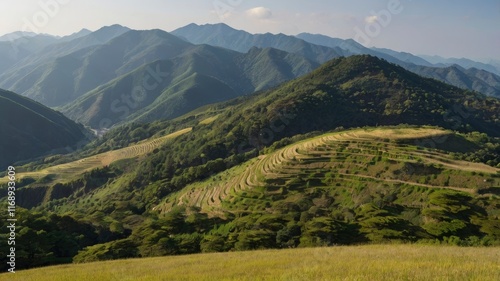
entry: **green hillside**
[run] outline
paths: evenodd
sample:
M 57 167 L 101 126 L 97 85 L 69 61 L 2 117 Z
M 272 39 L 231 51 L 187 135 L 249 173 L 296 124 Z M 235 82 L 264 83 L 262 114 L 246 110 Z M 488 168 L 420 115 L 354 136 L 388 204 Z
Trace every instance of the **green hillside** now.
M 500 77 L 498 75 L 481 69 L 473 68 L 466 69 L 456 65 L 442 68 L 434 68 L 423 67 L 415 65 L 407 68 L 425 77 L 433 78 L 464 89 L 471 89 L 489 96 L 500 98 Z
M 51 38 L 48 43 L 37 39 L 41 37 L 44 38 L 47 36 L 39 35 L 27 38 L 21 38 L 7 45 L 0 44 L 0 57 L 7 54 L 16 55 L 14 63 L 9 65 L 9 60 L 6 61 L 6 65 L 2 66 L 3 70 L 0 74 L 0 88 L 9 89 L 17 93 L 22 93 L 33 85 L 33 80 L 29 79 L 36 79 L 44 69 L 39 67 L 46 64 L 48 71 L 52 68 L 47 66 L 52 64 L 56 58 L 60 58 L 90 47 L 105 44 L 114 38 L 130 30 L 128 28 L 117 25 L 103 27 L 96 31 L 88 33 L 85 32 L 59 38 Z M 31 81 L 31 84 L 16 83 L 20 80 Z M 3 46 L 8 46 L 11 48 L 6 50 L 1 48 Z M 39 73 L 36 75 L 32 72 Z M 10 45 L 15 42 L 15 45 Z
M 454 160 L 444 153 L 426 151 L 423 147 L 408 147 L 408 143 L 416 145 L 423 139 L 444 138 L 451 142 L 459 142 L 451 132 L 432 128 L 404 129 L 373 128 L 375 129 L 362 129 L 328 134 L 305 140 L 269 154 L 263 155 L 246 165 L 224 173 L 224 181 L 216 180 L 222 175 L 216 175 L 203 182 L 188 186 L 181 192 L 167 198 L 166 202 L 155 208 L 163 212 L 168 212 L 177 206 L 193 206 L 200 207 L 202 211 L 216 214 L 232 208 L 233 202 L 246 199 L 239 199 L 242 193 L 251 198 L 263 198 L 262 203 L 257 200 L 248 200 L 248 207 L 253 205 L 253 210 L 268 200 L 275 201 L 281 196 L 287 198 L 298 189 L 297 195 L 310 192 L 303 190 L 304 185 L 312 189 L 335 186 L 351 187 L 343 191 L 353 197 L 356 188 L 374 190 L 381 187 L 386 193 L 391 189 L 408 185 L 421 193 L 420 187 L 431 189 L 449 189 L 467 193 L 480 194 L 495 192 L 492 188 L 500 185 L 500 180 L 495 180 L 498 169 L 482 164 L 477 164 Z M 373 198 L 365 198 L 366 202 L 352 202 L 361 205 L 365 203 L 376 202 Z M 491 179 L 484 181 L 485 175 L 480 173 L 492 174 Z M 348 207 L 347 203 L 343 200 L 342 207 Z M 272 200 L 269 195 L 274 195 Z
M 84 128 L 63 116 L 62 114 L 45 107 L 40 104 L 11 92 L 0 90 L 0 133 L 2 137 L 0 141 L 0 168 L 4 169 L 7 165 L 11 165 L 18 161 L 32 159 L 56 149 L 68 148 L 75 145 L 86 138 Z
M 447 67 L 448 65 L 438 65 L 434 66 L 421 58 L 406 53 L 402 55 L 395 51 L 365 47 L 350 38 L 346 40 L 322 35 L 300 34 L 295 37 L 282 34 L 251 34 L 245 31 L 233 29 L 225 24 L 208 24 L 202 25 L 190 24 L 171 33 L 185 39 L 194 44 L 208 44 L 242 52 L 246 52 L 253 47 L 270 47 L 299 55 L 319 63 L 323 63 L 340 56 L 365 55 L 375 56 L 401 66 L 419 75 L 436 79 L 449 84 L 466 89 L 480 92 L 486 95 L 500 97 L 500 76 L 497 75 L 494 67 L 490 65 L 487 71 L 473 68 L 465 69 L 458 67 Z M 472 65 L 461 63 L 468 68 Z
M 204 107 L 173 120 L 143 124 L 131 124 L 115 129 L 80 152 L 89 157 L 99 153 L 127 147 L 133 142 L 189 128 L 182 134 L 147 153 L 124 158 L 70 179 L 45 178 L 20 185 L 25 198 L 44 198 L 22 213 L 19 241 L 35 241 L 19 258 L 20 267 L 41 266 L 66 262 L 86 262 L 111 259 L 259 249 L 385 243 L 415 243 L 484 246 L 498 245 L 500 240 L 498 220 L 499 200 L 499 101 L 418 76 L 388 62 L 368 56 L 334 59 L 310 74 L 267 91 Z M 50 160 L 19 167 L 20 172 L 40 166 L 50 170 Z M 205 76 L 195 77 L 190 82 L 203 80 Z M 72 246 L 66 251 L 58 250 L 68 244 Z
M 30 189 L 24 189 L 20 192 L 21 198 L 18 204 L 24 207 L 40 205 L 44 201 L 49 201 L 61 197 L 55 189 L 47 189 L 47 185 L 53 183 L 65 183 L 77 180 L 86 172 L 101 168 L 104 168 L 115 162 L 127 159 L 140 157 L 153 151 L 169 140 L 189 132 L 192 128 L 187 128 L 164 136 L 152 138 L 127 147 L 93 155 L 90 157 L 81 158 L 76 161 L 53 165 L 45 169 L 39 169 L 35 171 L 28 172 L 24 171 L 17 173 L 17 178 L 22 181 L 40 181 L 35 184 L 32 184 L 31 187 L 39 186 L 42 190 L 46 190 L 41 197 L 29 196 L 23 197 L 24 192 L 30 193 Z M 0 184 L 6 184 L 10 181 L 7 176 L 0 178 Z M 54 155 L 43 160 L 45 161 L 53 161 L 62 155 Z M 67 194 L 68 190 L 61 193 Z
M 254 35 L 242 30 L 236 30 L 222 23 L 218 24 L 211 24 L 201 25 L 191 24 L 173 31 L 172 34 L 186 39 L 193 44 L 206 44 L 225 48 L 245 53 L 254 47 L 265 48 L 274 48 L 302 56 L 308 59 L 323 63 L 329 60 L 340 56 L 345 55 L 344 50 L 337 48 L 330 48 L 311 44 L 295 37 L 282 34 L 275 35 L 270 33 Z
M 196 46 L 162 30 L 148 30 L 142 31 L 132 30 L 119 26 L 110 26 L 67 42 L 57 42 L 45 48 L 40 48 L 24 60 L 0 73 L 0 86 L 4 87 L 40 102 L 47 106 L 58 108 L 70 104 L 84 95 L 88 98 L 114 85 L 127 76 L 143 72 L 146 66 L 152 67 L 138 79 L 134 79 L 133 84 L 124 92 L 130 96 L 132 89 L 139 87 L 146 89 L 148 95 L 158 97 L 160 93 L 167 90 L 167 82 L 171 82 L 176 78 L 180 81 L 195 73 L 212 76 L 226 84 L 240 95 L 268 88 L 307 73 L 320 66 L 305 55 L 274 51 L 254 49 L 250 54 L 243 54 L 225 49 L 211 47 L 204 45 Z M 184 68 L 182 72 L 177 72 L 174 78 L 166 79 L 162 78 L 163 69 L 158 70 L 154 64 L 159 60 L 174 60 Z M 144 85 L 153 85 L 158 80 L 163 80 L 160 87 L 144 87 Z M 212 102 L 221 101 L 220 97 L 206 100 Z M 110 111 L 109 101 L 103 110 Z M 0 55 L 3 56 L 2 49 L 0 45 Z M 135 111 L 135 106 L 127 106 Z M 171 107 L 176 109 L 177 103 Z M 183 109 L 184 114 L 189 109 Z M 222 100 L 228 100 L 227 96 Z
M 61 106 L 73 101 L 82 95 L 102 85 L 147 63 L 160 59 L 167 59 L 177 56 L 192 45 L 166 32 L 158 30 L 140 31 L 132 30 L 96 46 L 91 43 L 80 42 L 86 39 L 92 39 L 91 35 L 76 39 L 67 43 L 62 43 L 56 47 L 60 52 L 50 52 L 53 56 L 45 59 L 37 60 L 25 66 L 10 70 L 2 76 L 3 80 L 2 85 L 16 92 L 52 107 Z M 71 46 L 78 42 L 77 46 Z M 24 70 L 29 68 L 29 72 Z
M 219 48 L 204 45 L 194 47 L 174 59 L 156 61 L 139 68 L 108 83 L 90 92 L 71 104 L 62 108 L 63 112 L 71 118 L 95 128 L 109 127 L 117 123 L 138 122 L 147 122 L 178 117 L 202 106 L 224 101 L 259 90 L 267 89 L 311 71 L 319 65 L 299 56 L 272 49 L 260 49 L 254 48 L 249 53 L 243 54 Z M 159 77 L 152 75 L 152 71 L 157 71 Z M 151 83 L 152 87 L 143 87 Z
M 462 245 L 498 245 L 500 237 L 498 230 L 500 170 L 483 164 L 460 161 L 453 158 L 448 150 L 429 149 L 418 145 L 428 140 L 446 138 L 450 149 L 464 144 L 475 145 L 448 131 L 432 128 L 370 128 L 332 133 L 304 140 L 260 156 L 168 195 L 167 182 L 161 181 L 134 189 L 133 166 L 137 161 L 129 160 L 87 173 L 78 181 L 53 185 L 51 194 L 58 196 L 35 209 L 43 213 L 26 212 L 20 221 L 42 220 L 46 211 L 75 216 L 81 224 L 72 235 L 101 238 L 76 242 L 68 256 L 53 252 L 58 257 L 79 262 L 135 257 L 272 248 L 309 247 L 393 242 Z M 39 256 L 52 247 L 42 237 L 56 235 L 59 231 L 56 216 L 43 224 L 23 226 L 18 241 L 40 236 L 36 247 L 26 251 L 38 259 L 35 261 L 21 255 L 18 262 L 25 266 L 32 263 L 42 265 L 53 263 L 53 258 Z M 181 176 L 195 178 L 194 173 L 216 170 L 225 163 L 221 159 L 184 172 Z M 35 198 L 41 188 L 23 188 L 23 197 Z M 166 198 L 152 205 L 162 194 L 167 194 Z M 56 250 L 64 241 L 57 241 Z M 83 225 L 92 222 L 92 227 Z M 27 231 L 32 228 L 37 234 Z

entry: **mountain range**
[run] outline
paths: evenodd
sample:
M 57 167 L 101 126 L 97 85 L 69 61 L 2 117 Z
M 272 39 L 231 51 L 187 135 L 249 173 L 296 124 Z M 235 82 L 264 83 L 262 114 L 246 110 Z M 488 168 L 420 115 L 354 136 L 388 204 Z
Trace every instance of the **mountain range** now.
M 176 35 L 196 44 L 209 44 L 239 51 L 243 51 L 251 45 L 260 46 L 269 46 L 291 52 L 297 52 L 297 48 L 288 46 L 303 46 L 298 50 L 318 62 L 323 63 L 334 57 L 323 49 L 321 53 L 309 51 L 311 47 L 303 47 L 306 43 L 329 48 L 339 55 L 344 56 L 366 54 L 378 57 L 399 65 L 420 75 L 438 80 L 453 85 L 495 96 L 500 96 L 500 84 L 497 83 L 499 71 L 495 66 L 478 63 L 473 63 L 469 60 L 454 60 L 455 63 L 463 64 L 463 68 L 468 69 L 472 66 L 488 71 L 493 71 L 494 82 L 480 75 L 475 75 L 461 71 L 460 75 L 442 75 L 442 66 L 449 66 L 445 64 L 434 65 L 421 58 L 407 53 L 403 53 L 385 49 L 367 48 L 351 39 L 344 40 L 317 34 L 311 34 L 303 33 L 296 36 L 288 36 L 281 34 L 276 35 L 268 34 L 250 34 L 244 31 L 236 30 L 224 24 L 212 24 L 201 25 L 191 24 L 173 31 L 172 34 Z M 456 70 L 448 68 L 443 72 L 452 72 Z M 281 46 L 280 42 L 288 42 Z
M 242 250 L 384 243 L 435 243 L 486 246 L 500 243 L 498 223 L 500 155 L 500 100 L 420 76 L 400 66 L 370 55 L 355 55 L 333 59 L 302 76 L 269 89 L 204 106 L 173 119 L 123 124 L 70 155 L 55 155 L 18 167 L 18 176 L 23 179 L 17 190 L 22 214 L 19 219 L 19 265 L 27 267 L 69 262 L 84 262 L 113 259 Z M 256 70 L 246 84 L 250 90 L 270 78 L 255 61 L 286 62 L 300 59 L 302 63 L 311 62 L 300 56 L 270 48 L 251 48 L 246 54 L 206 45 L 194 45 L 186 54 L 157 62 L 165 82 L 157 81 L 158 89 L 173 84 L 166 96 L 158 90 L 159 96 L 144 97 L 143 101 L 169 99 L 176 101 L 176 90 L 195 104 L 205 92 L 223 100 L 237 95 L 227 86 L 243 67 L 245 74 Z M 141 72 L 132 72 L 95 92 L 96 98 L 84 96 L 97 112 L 108 96 L 116 98 L 157 65 L 144 65 Z M 26 106 L 39 105 L 31 111 L 53 116 L 63 116 L 31 101 Z M 24 102 L 26 98 L 7 92 L 4 96 Z M 201 84 L 217 91 L 198 90 Z M 1 120 L 23 119 L 18 115 Z M 1 227 L 6 227 L 6 220 L 0 220 Z M 34 114 L 18 111 L 28 117 Z M 172 83 L 174 77 L 184 78 Z M 33 122 L 45 119 L 38 116 Z M 6 110 L 16 106 L 8 104 Z
M 224 24 L 202 25 L 191 24 L 168 33 L 160 30 L 134 30 L 118 25 L 104 27 L 94 32 L 84 30 L 65 37 L 30 34 L 15 34 L 7 36 L 15 40 L 0 42 L 0 57 L 4 63 L 0 67 L 0 87 L 15 92 L 62 111 L 72 119 L 95 128 L 109 127 L 133 121 L 144 122 L 165 118 L 175 118 L 198 107 L 267 89 L 310 72 L 331 59 L 361 54 L 368 54 L 392 62 L 420 75 L 432 78 L 463 88 L 498 97 L 500 92 L 500 77 L 492 73 L 494 66 L 466 60 L 456 60 L 453 66 L 441 61 L 437 65 L 415 55 L 385 49 L 367 48 L 350 39 L 346 40 L 304 33 L 296 36 L 281 34 L 253 34 L 232 28 Z M 145 83 L 150 83 L 156 87 L 144 87 Z M 152 83 L 151 77 L 156 78 Z M 473 67 L 482 67 L 486 70 Z
M 224 101 L 271 87 L 307 73 L 316 68 L 318 64 L 302 57 L 274 49 L 264 49 L 254 48 L 245 54 L 206 45 L 188 47 L 183 54 L 172 59 L 155 61 L 120 77 L 86 94 L 68 106 L 61 108 L 62 112 L 73 119 L 93 127 L 103 127 L 99 123 L 105 120 L 111 124 L 134 121 L 143 122 L 149 122 L 161 119 L 172 119 L 204 105 Z M 128 104 L 124 99 L 124 93 L 131 100 Z M 137 89 L 135 95 L 130 89 Z M 152 84 L 151 88 L 147 88 L 147 84 Z

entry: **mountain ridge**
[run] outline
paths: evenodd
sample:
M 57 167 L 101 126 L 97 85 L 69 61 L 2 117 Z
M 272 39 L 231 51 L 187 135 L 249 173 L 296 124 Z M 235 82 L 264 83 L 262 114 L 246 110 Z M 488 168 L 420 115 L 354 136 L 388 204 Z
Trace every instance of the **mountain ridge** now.
M 56 149 L 63 149 L 70 148 L 78 143 L 86 140 L 91 135 L 82 126 L 74 123 L 65 117 L 60 113 L 52 110 L 40 104 L 11 92 L 0 90 L 0 109 L 1 120 L 0 129 L 3 137 L 0 143 L 0 152 L 1 156 L 0 165 L 3 169 L 7 165 L 11 165 L 18 161 L 32 159 L 50 152 Z
M 32 71 L 27 76 L 16 76 L 5 79 L 2 84 L 21 93 L 26 96 L 33 98 L 49 106 L 56 107 L 69 103 L 83 94 L 142 65 L 144 61 L 151 61 L 151 56 L 166 58 L 175 56 L 191 45 L 165 32 L 157 30 L 149 31 L 126 31 L 122 34 L 111 39 L 107 43 L 95 46 L 87 46 L 76 51 L 44 63 L 26 66 Z M 74 40 L 68 43 L 62 43 L 61 47 L 70 44 L 75 45 L 74 41 L 85 42 L 88 35 Z M 120 27 L 116 27 L 118 33 L 125 30 Z M 92 32 L 93 37 L 99 37 Z
M 404 67 L 421 75 L 431 78 L 439 79 L 444 82 L 457 86 L 468 84 L 461 81 L 442 79 L 436 72 L 442 71 L 440 68 L 431 66 L 423 59 L 410 54 L 402 54 L 398 52 L 381 49 L 370 49 L 363 46 L 351 39 L 344 40 L 344 39 L 333 38 L 323 35 L 301 33 L 294 41 L 290 36 L 280 34 L 276 35 L 268 33 L 264 34 L 251 34 L 247 32 L 234 29 L 224 24 L 213 24 L 197 25 L 193 24 L 186 27 L 175 30 L 172 33 L 186 39 L 198 44 L 202 43 L 215 45 L 238 51 L 243 51 L 248 50 L 249 46 L 270 46 L 290 52 L 300 54 L 316 61 L 322 63 L 339 56 L 347 56 L 364 54 L 373 55 Z M 475 90 L 490 95 L 500 97 L 500 88 L 477 77 L 466 73 L 463 74 L 470 80 L 474 80 L 469 90 Z M 423 67 L 414 63 L 420 63 L 425 64 L 423 69 Z
M 120 77 L 88 93 L 72 103 L 61 109 L 69 117 L 94 127 L 101 127 L 101 120 L 110 120 L 110 125 L 127 121 L 150 121 L 165 118 L 174 118 L 184 114 L 191 110 L 195 109 L 184 100 L 188 92 L 192 94 L 197 93 L 198 99 L 189 98 L 193 103 L 201 105 L 224 101 L 271 87 L 309 72 L 316 68 L 317 64 L 301 57 L 278 50 L 253 48 L 245 54 L 207 45 L 198 45 L 188 49 L 181 55 L 168 60 L 160 60 L 153 62 Z M 120 102 L 120 108 L 112 106 L 125 93 L 133 94 L 129 89 L 141 89 L 145 94 L 145 98 L 139 98 L 130 106 Z M 162 75 L 153 88 L 148 90 L 144 85 L 145 81 L 153 80 L 152 70 Z M 208 84 L 204 86 L 194 81 L 203 81 Z M 219 91 L 223 92 L 226 98 L 222 100 Z M 220 90 L 215 91 L 208 85 L 212 85 Z M 203 79 L 192 79 L 194 74 Z M 97 101 L 106 105 L 97 105 Z M 202 95 L 201 89 L 205 89 Z M 175 96 L 176 101 L 172 100 Z
M 36 238 L 59 234 L 74 246 L 68 252 L 53 252 L 54 257 L 81 262 L 111 259 L 182 254 L 214 251 L 218 252 L 259 249 L 351 245 L 371 243 L 435 243 L 469 245 L 497 245 L 500 240 L 497 219 L 499 172 L 500 100 L 422 77 L 399 66 L 372 56 L 360 55 L 331 60 L 310 73 L 265 91 L 206 106 L 172 120 L 127 124 L 114 129 L 81 151 L 76 152 L 65 168 L 73 171 L 81 169 L 107 155 L 114 156 L 98 168 L 77 176 L 60 173 L 61 178 L 40 176 L 26 179 L 20 191 L 21 204 L 39 212 L 26 211 L 19 223 L 27 228 L 19 233 L 19 239 L 33 239 L 39 247 L 19 248 L 37 254 L 62 245 L 60 241 Z M 222 56 L 209 53 L 224 52 L 229 60 L 243 54 L 209 46 L 198 46 L 184 62 L 186 67 L 195 64 L 202 69 Z M 48 170 L 64 159 L 55 156 L 19 168 L 19 176 L 40 166 Z M 20 264 L 30 266 L 57 263 L 45 255 L 34 261 L 23 251 L 19 251 Z M 178 81 L 204 79 L 209 75 L 187 72 L 181 67 Z M 61 216 L 73 226 L 69 235 L 58 222 Z M 158 146 L 154 141 L 168 136 L 177 136 Z M 264 54 L 283 51 L 268 49 Z M 175 64 L 172 60 L 161 63 Z

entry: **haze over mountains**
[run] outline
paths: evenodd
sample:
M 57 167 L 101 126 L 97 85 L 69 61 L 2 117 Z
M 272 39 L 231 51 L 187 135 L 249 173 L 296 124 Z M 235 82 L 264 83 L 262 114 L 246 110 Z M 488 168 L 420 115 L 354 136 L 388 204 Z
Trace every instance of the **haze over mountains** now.
M 136 31 L 117 25 L 102 28 L 94 32 L 84 30 L 62 38 L 46 35 L 15 33 L 1 38 L 15 38 L 10 41 L 0 41 L 0 57 L 3 63 L 0 67 L 0 88 L 7 89 L 40 102 L 47 106 L 58 108 L 74 120 L 95 128 L 108 127 L 118 123 L 174 118 L 200 106 L 225 100 L 268 88 L 310 72 L 321 64 L 333 58 L 362 54 L 373 55 L 399 65 L 418 74 L 491 96 L 500 97 L 500 77 L 495 74 L 499 71 L 492 65 L 478 63 L 468 60 L 439 61 L 436 65 L 410 53 L 401 53 L 386 49 L 366 48 L 353 40 L 342 40 L 321 35 L 303 34 L 292 36 L 281 34 L 254 34 L 234 29 L 224 24 L 202 25 L 191 24 L 169 33 L 159 30 Z M 152 69 L 165 77 L 154 76 L 159 83 L 149 90 L 143 89 Z
M 461 75 L 442 75 L 441 65 L 434 65 L 417 56 L 411 54 L 379 49 L 369 49 L 351 39 L 344 40 L 321 35 L 305 34 L 305 33 L 294 36 L 263 34 L 252 35 L 244 31 L 235 30 L 224 24 L 206 25 L 199 26 L 192 24 L 176 30 L 171 33 L 185 38 L 191 42 L 199 44 L 210 44 L 240 51 L 244 51 L 249 46 L 272 47 L 292 52 L 298 52 L 306 55 L 322 64 L 335 56 L 332 52 L 345 56 L 361 54 L 373 55 L 404 67 L 420 75 L 442 81 L 456 86 L 478 91 L 488 95 L 500 96 L 500 87 L 498 76 L 500 72 L 497 68 L 491 65 L 485 65 L 487 70 L 495 70 L 493 81 L 475 73 L 471 73 L 453 68 L 447 68 L 444 73 L 458 71 Z M 480 67 L 484 65 L 480 63 L 472 64 L 470 60 L 457 60 L 456 63 L 464 63 L 464 68 L 475 67 Z M 318 45 L 330 48 L 330 52 L 323 48 L 321 53 L 313 51 Z M 288 42 L 283 46 L 281 42 Z
M 169 33 L 162 30 L 133 30 L 116 24 L 91 32 L 85 29 L 66 37 L 14 33 L 12 41 L 0 41 L 0 58 L 6 60 L 0 69 L 0 86 L 18 93 L 0 90 L 0 169 L 15 162 L 19 213 L 17 265 L 23 269 L 61 263 L 226 251 L 382 243 L 434 243 L 489 246 L 500 244 L 498 217 L 500 175 L 500 78 L 492 72 L 496 67 L 467 60 L 431 62 L 415 55 L 386 49 L 367 48 L 354 41 L 318 35 L 251 34 L 222 24 L 201 26 L 192 24 Z M 107 132 L 88 143 L 88 129 Z M 5 254 L 0 260 L 0 269 L 7 266 Z M 0 187 L 10 180 L 0 175 Z M 0 220 L 0 227 L 6 228 L 7 220 Z M 84 143 L 75 152 L 68 149 Z
M 287 53 L 274 49 L 261 49 L 255 48 L 244 54 L 206 45 L 188 47 L 183 54 L 172 59 L 153 62 L 116 79 L 83 96 L 71 104 L 60 109 L 68 116 L 78 121 L 93 127 L 102 127 L 101 121 L 105 120 L 112 124 L 127 121 L 148 122 L 161 119 L 172 119 L 204 105 L 227 100 L 256 91 L 268 88 L 312 71 L 319 65 L 300 56 Z M 130 94 L 131 101 L 128 105 L 122 97 L 130 89 L 136 89 L 136 95 Z M 149 88 L 141 84 L 145 76 L 153 86 Z

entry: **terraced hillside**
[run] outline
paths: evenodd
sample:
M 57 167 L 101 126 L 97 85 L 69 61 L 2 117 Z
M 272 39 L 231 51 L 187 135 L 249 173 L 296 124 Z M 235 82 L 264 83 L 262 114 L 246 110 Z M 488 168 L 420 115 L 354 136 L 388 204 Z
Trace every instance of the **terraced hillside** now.
M 335 189 L 354 195 L 364 190 L 376 190 L 382 187 L 409 189 L 407 196 L 411 195 L 412 190 L 424 193 L 434 189 L 445 189 L 468 193 L 472 195 L 482 195 L 497 191 L 500 186 L 499 169 L 482 164 L 454 160 L 446 151 L 425 148 L 420 145 L 444 144 L 456 142 L 454 132 L 433 128 L 403 129 L 372 128 L 331 133 L 297 143 L 250 161 L 200 183 L 194 184 L 173 195 L 155 209 L 165 213 L 178 205 L 201 207 L 203 211 L 217 215 L 225 210 L 235 212 L 246 210 L 255 210 L 266 205 L 266 200 L 285 198 L 295 191 L 314 192 L 314 187 Z
M 134 145 L 124 148 L 99 154 L 72 162 L 54 166 L 38 171 L 32 172 L 20 173 L 17 175 L 18 179 L 29 178 L 37 180 L 44 178 L 47 178 L 50 182 L 44 181 L 42 185 L 46 185 L 51 182 L 55 182 L 63 183 L 71 180 L 87 171 L 107 166 L 116 161 L 124 159 L 133 158 L 152 152 L 166 141 L 187 133 L 191 131 L 191 128 L 187 128 L 168 135 L 154 139 L 146 140 Z M 9 180 L 5 177 L 0 179 L 0 184 L 4 184 Z

